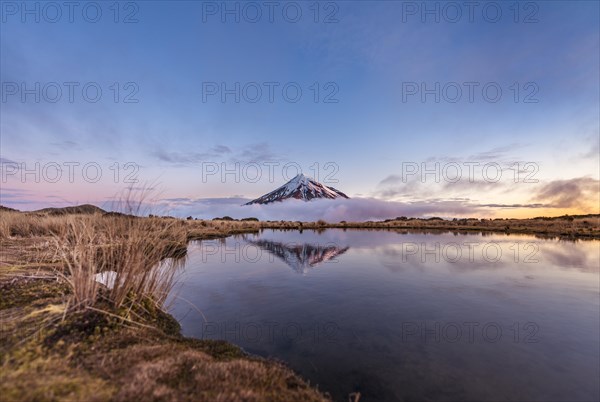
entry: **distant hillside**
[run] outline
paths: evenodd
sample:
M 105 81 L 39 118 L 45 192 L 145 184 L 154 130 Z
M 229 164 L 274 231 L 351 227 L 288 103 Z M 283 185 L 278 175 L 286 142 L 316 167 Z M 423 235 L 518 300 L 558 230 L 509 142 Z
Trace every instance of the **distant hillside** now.
M 18 210 L 11 208 L 0 205 L 0 211 L 11 212 L 19 212 Z
M 91 214 L 98 213 L 103 214 L 107 212 L 102 209 L 90 204 L 86 204 L 82 205 L 69 207 L 57 208 L 46 208 L 38 210 L 32 212 L 39 213 L 45 213 L 49 215 L 56 215 L 79 214 Z

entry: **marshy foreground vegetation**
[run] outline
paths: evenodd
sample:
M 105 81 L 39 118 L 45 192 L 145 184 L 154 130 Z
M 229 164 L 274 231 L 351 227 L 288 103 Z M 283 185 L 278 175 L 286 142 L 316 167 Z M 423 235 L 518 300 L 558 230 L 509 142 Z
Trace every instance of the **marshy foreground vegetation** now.
M 382 222 L 264 222 L 253 219 L 235 220 L 225 217 L 211 221 L 162 217 L 143 217 L 105 212 L 93 205 L 69 208 L 50 209 L 29 213 L 0 208 L 0 392 L 3 400 L 115 400 L 180 401 L 191 400 L 240 401 L 285 400 L 329 400 L 328 396 L 305 382 L 282 363 L 248 355 L 234 345 L 221 341 L 191 339 L 181 336 L 178 323 L 164 311 L 164 302 L 175 280 L 189 241 L 223 237 L 238 233 L 256 232 L 267 228 L 293 230 L 340 228 L 467 232 L 468 231 L 520 233 L 569 238 L 600 238 L 600 215 L 593 215 L 521 220 L 427 219 L 396 218 Z

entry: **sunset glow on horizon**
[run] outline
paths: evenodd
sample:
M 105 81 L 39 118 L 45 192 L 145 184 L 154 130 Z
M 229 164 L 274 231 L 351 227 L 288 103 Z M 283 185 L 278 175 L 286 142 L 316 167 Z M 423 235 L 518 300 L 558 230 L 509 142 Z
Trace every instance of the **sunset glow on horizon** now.
M 581 1 L 523 2 L 485 2 L 473 9 L 433 2 L 427 10 L 422 2 L 285 2 L 272 10 L 268 4 L 205 2 L 142 2 L 98 3 L 100 14 L 88 7 L 55 10 L 43 3 L 2 2 L 0 44 L 1 107 L 0 120 L 1 205 L 25 211 L 89 203 L 110 210 L 129 187 L 134 193 L 149 189 L 148 208 L 178 217 L 251 216 L 298 219 L 377 220 L 399 216 L 432 217 L 520 218 L 600 213 L 600 51 L 599 2 Z M 274 190 L 301 172 L 348 195 L 351 200 L 240 207 L 243 203 Z

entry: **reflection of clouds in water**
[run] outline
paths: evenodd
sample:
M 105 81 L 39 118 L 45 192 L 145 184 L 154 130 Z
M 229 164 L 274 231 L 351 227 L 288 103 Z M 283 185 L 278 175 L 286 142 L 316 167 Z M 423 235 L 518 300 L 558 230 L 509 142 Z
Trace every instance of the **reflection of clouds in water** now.
M 577 270 L 586 273 L 598 273 L 600 270 L 600 242 L 595 241 L 589 244 L 558 241 L 553 244 L 542 243 L 540 255 L 551 264 L 565 270 Z
M 261 233 L 245 235 L 257 239 L 262 239 L 280 242 L 308 242 L 324 244 L 329 242 L 348 245 L 354 249 L 363 248 L 370 249 L 384 245 L 393 245 L 409 242 L 434 242 L 466 242 L 470 241 L 481 242 L 530 242 L 539 241 L 532 235 L 508 235 L 501 233 L 453 232 L 436 230 L 360 229 L 326 229 L 324 230 L 266 230 Z
M 443 270 L 451 272 L 464 273 L 483 270 L 488 271 L 505 269 L 515 265 L 515 252 L 508 247 L 523 247 L 518 243 L 480 242 L 469 241 L 465 242 L 450 242 L 408 242 L 400 244 L 377 247 L 375 251 L 380 263 L 393 272 L 400 272 L 411 270 L 422 272 L 427 272 Z
M 444 237 L 437 241 L 422 241 L 413 235 L 411 241 L 400 241 L 394 244 L 386 244 L 375 247 L 375 252 L 381 264 L 393 272 L 404 272 L 408 270 L 429 271 L 443 269 L 453 272 L 462 273 L 481 270 L 489 271 L 506 269 L 528 271 L 551 267 L 567 270 L 575 269 L 585 273 L 597 273 L 600 269 L 600 242 L 567 242 L 556 240 L 539 240 L 495 237 L 487 239 L 480 238 L 477 242 L 475 238 L 463 240 Z M 526 279 L 535 279 L 530 274 Z
M 350 245 L 354 254 L 373 254 L 381 264 L 392 272 L 404 272 L 414 270 L 419 272 L 443 269 L 458 273 L 467 273 L 473 271 L 496 271 L 504 269 L 518 269 L 528 273 L 537 268 L 557 267 L 562 270 L 576 269 L 582 272 L 593 273 L 600 269 L 599 241 L 568 241 L 529 235 L 513 234 L 509 235 L 500 233 L 420 231 L 416 230 L 377 230 L 329 229 L 321 231 L 306 230 L 302 231 L 265 231 L 261 234 L 249 235 L 249 239 L 286 243 L 303 243 L 334 244 L 342 248 Z M 437 244 L 439 251 L 432 251 Z M 459 251 L 461 258 L 456 258 Z M 497 256 L 499 250 L 501 255 Z

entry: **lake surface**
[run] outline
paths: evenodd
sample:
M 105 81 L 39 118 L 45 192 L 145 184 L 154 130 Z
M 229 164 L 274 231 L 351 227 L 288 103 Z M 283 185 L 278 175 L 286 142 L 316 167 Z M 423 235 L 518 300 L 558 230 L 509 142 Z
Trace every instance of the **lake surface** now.
M 324 231 L 271 231 L 189 244 L 188 259 L 172 295 L 171 313 L 180 321 L 184 335 L 207 339 L 224 339 L 237 344 L 250 353 L 280 359 L 336 400 L 347 401 L 351 392 L 360 392 L 362 401 L 425 400 L 531 401 L 588 401 L 600 399 L 600 241 L 571 242 L 536 238 L 531 236 L 401 232 L 333 229 Z

